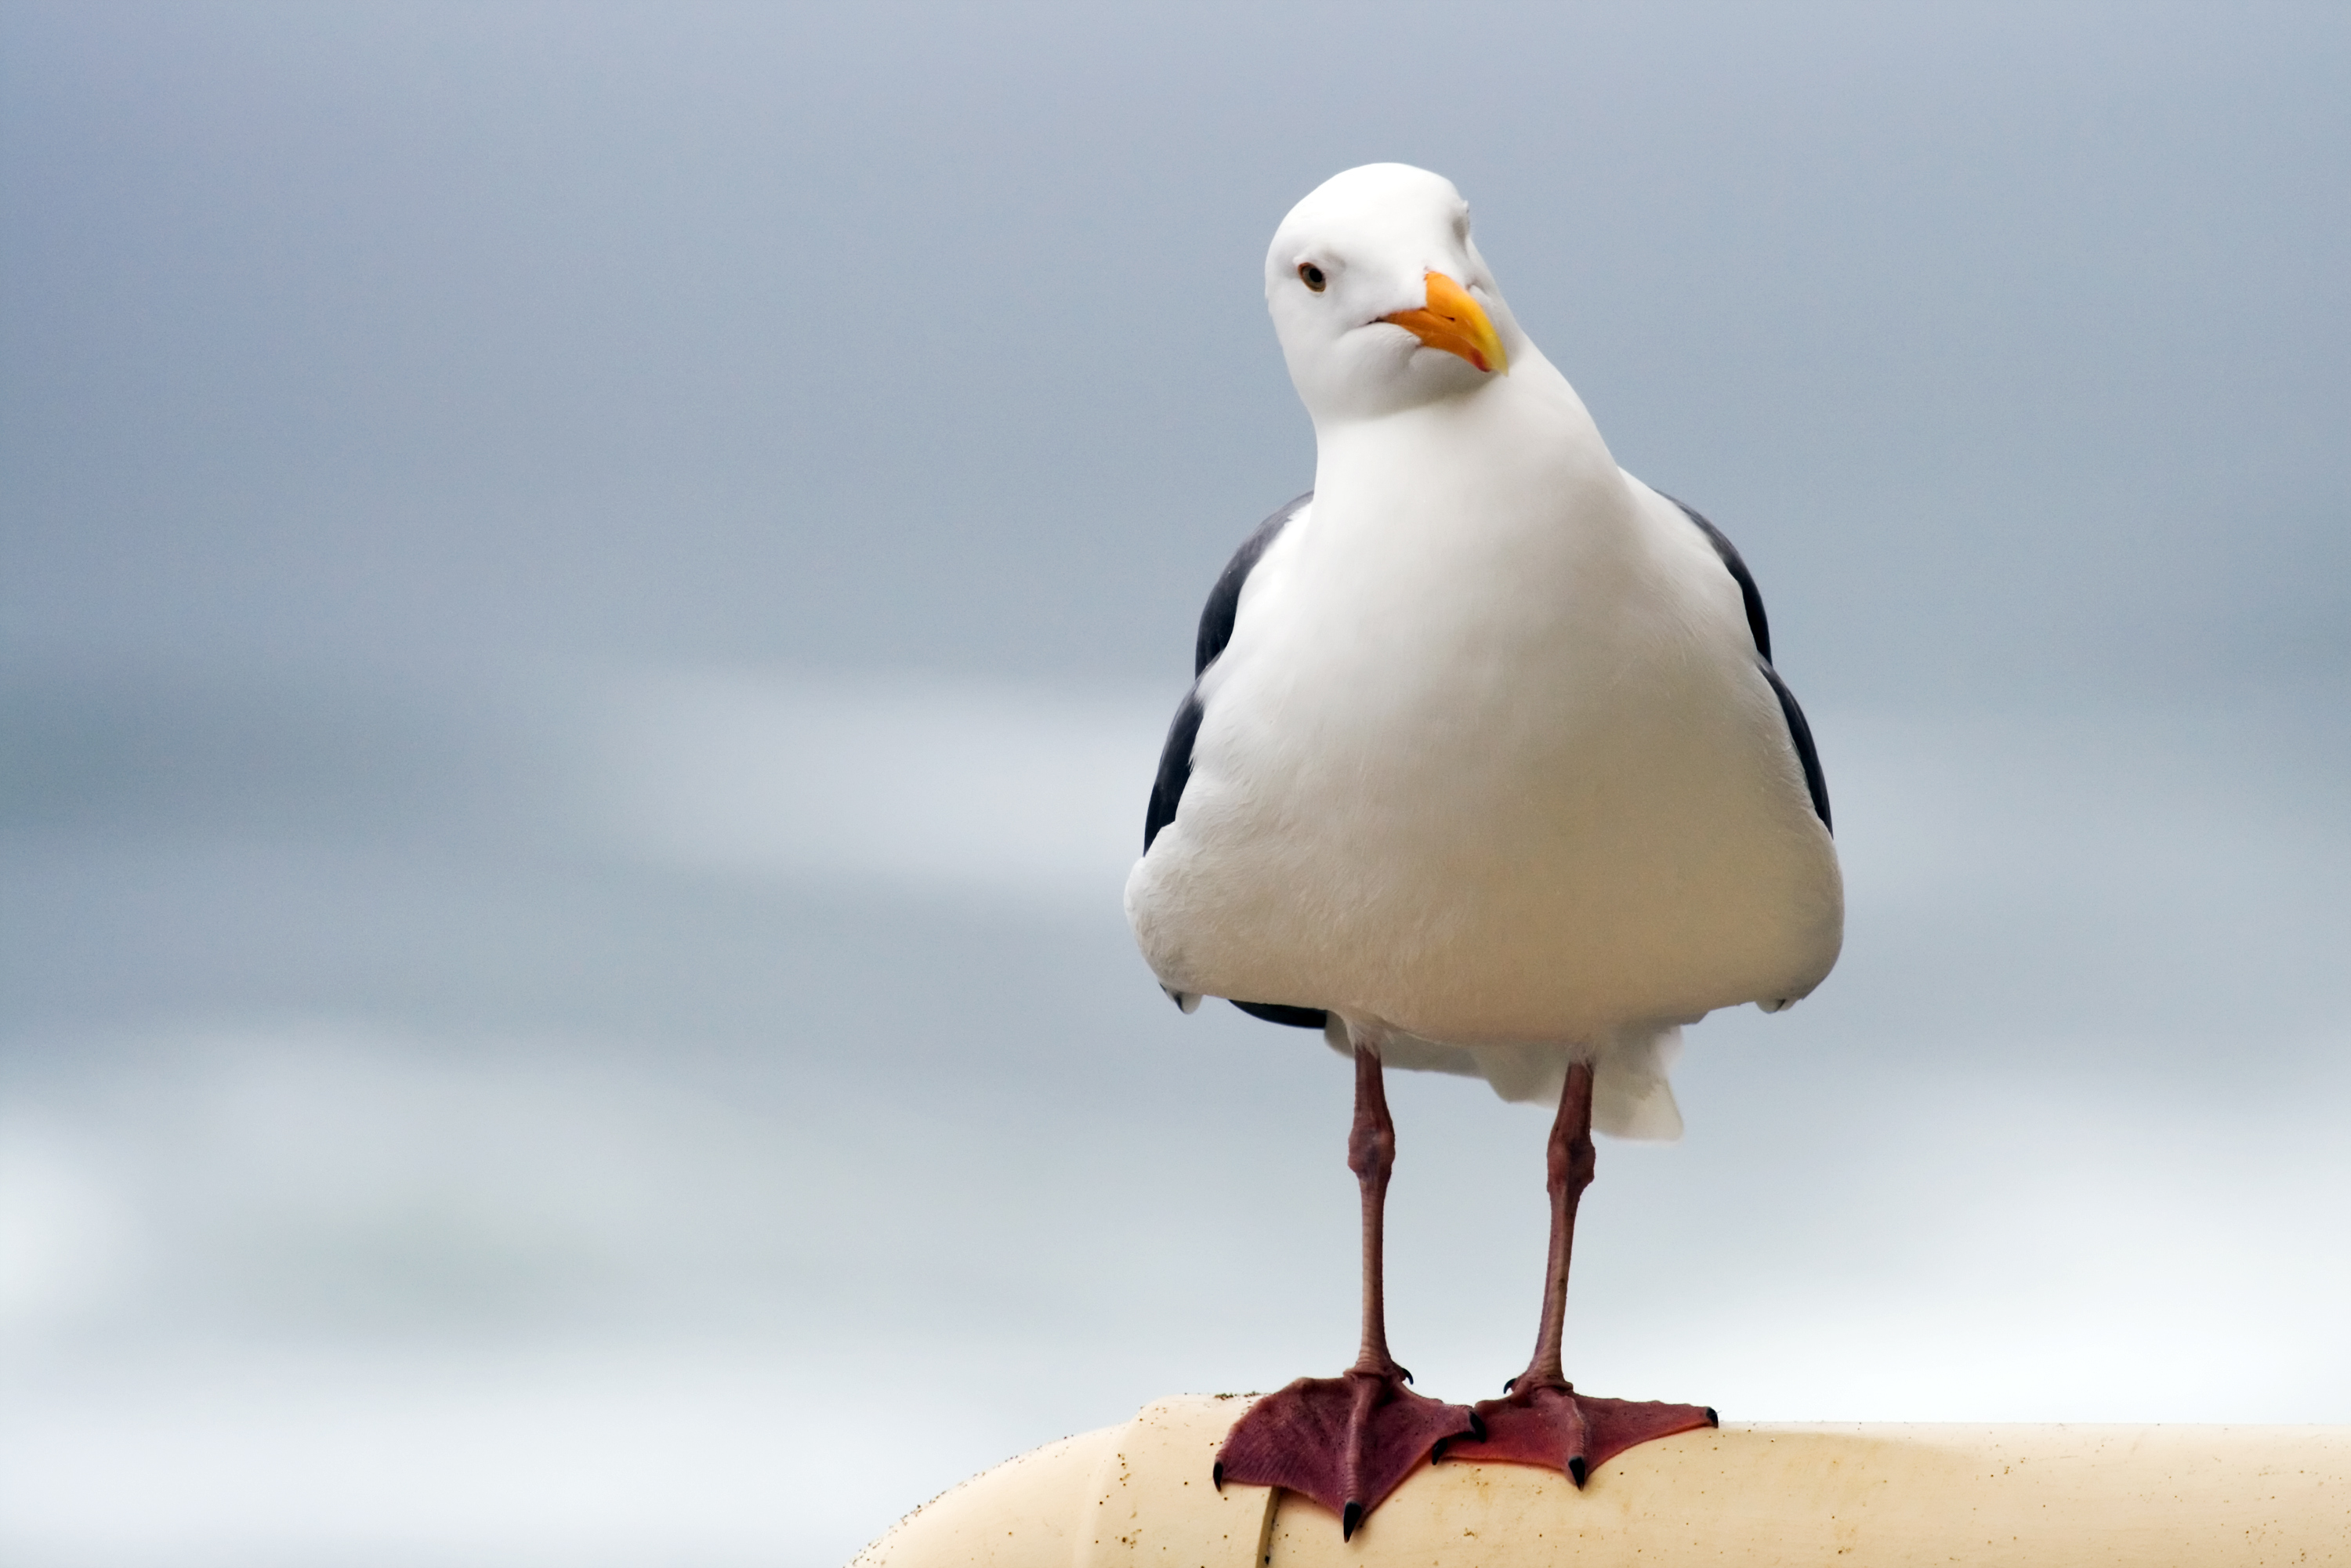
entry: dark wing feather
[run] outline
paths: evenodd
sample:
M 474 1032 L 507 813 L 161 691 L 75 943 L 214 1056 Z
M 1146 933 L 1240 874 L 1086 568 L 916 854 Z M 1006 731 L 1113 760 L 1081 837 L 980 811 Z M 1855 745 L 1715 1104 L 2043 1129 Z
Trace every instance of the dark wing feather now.
M 1311 498 L 1311 491 L 1297 497 L 1265 519 L 1238 548 L 1215 582 L 1201 614 L 1196 640 L 1195 684 L 1179 706 L 1168 732 L 1146 810 L 1144 846 L 1146 853 L 1161 830 L 1173 821 L 1190 775 L 1192 753 L 1204 712 L 1198 695 L 1197 680 L 1230 642 L 1243 586 L 1262 555 L 1290 520 Z M 1235 1005 L 1250 1015 L 1273 1023 L 1322 1030 L 1328 1018 L 1323 1010 L 1290 1005 L 1235 1001 Z
M 1202 612 L 1196 634 L 1195 682 L 1177 710 L 1165 744 L 1146 810 L 1144 846 L 1146 853 L 1160 831 L 1174 820 L 1190 773 L 1192 750 L 1203 717 L 1196 682 L 1229 642 L 1237 618 L 1238 601 L 1247 579 L 1273 540 L 1311 497 L 1311 491 L 1293 499 L 1260 523 L 1237 550 L 1215 582 Z
M 1195 675 L 1196 679 L 1228 644 L 1235 625 L 1238 602 L 1245 582 L 1262 555 L 1295 515 L 1313 498 L 1311 490 L 1293 499 L 1264 520 L 1239 547 L 1216 581 L 1202 612 L 1196 634 Z
M 1243 1012 L 1265 1021 L 1286 1026 L 1321 1030 L 1326 1028 L 1328 1016 L 1326 1010 L 1283 1004 L 1259 1003 L 1236 1000 L 1232 1004 Z
M 1811 802 L 1824 827 L 1833 831 L 1832 815 L 1825 779 L 1810 727 L 1793 694 L 1773 667 L 1768 622 L 1759 588 L 1735 546 L 1711 521 L 1685 503 L 1668 497 L 1705 535 L 1740 590 L 1744 609 L 1761 669 L 1778 698 L 1802 768 Z
M 1734 544 L 1700 512 L 1668 496 L 1707 538 L 1740 590 L 1746 616 L 1760 656 L 1768 664 L 1772 657 L 1767 616 L 1759 588 Z
M 1165 740 L 1146 810 L 1144 849 L 1146 854 L 1160 831 L 1173 821 L 1190 774 L 1192 752 L 1204 713 L 1196 690 L 1186 694 L 1175 716 Z
M 1834 831 L 1825 779 L 1809 724 L 1794 695 L 1769 663 L 1762 663 L 1761 668 L 1777 695 L 1801 765 L 1811 802 L 1825 829 Z

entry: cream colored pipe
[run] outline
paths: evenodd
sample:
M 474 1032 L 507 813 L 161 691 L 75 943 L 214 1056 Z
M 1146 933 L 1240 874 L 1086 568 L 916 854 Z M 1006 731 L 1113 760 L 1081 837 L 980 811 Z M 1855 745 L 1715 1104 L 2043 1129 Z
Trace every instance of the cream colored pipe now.
M 1646 1444 L 1610 1460 L 1580 1493 L 1562 1476 L 1521 1466 L 1444 1463 L 1416 1474 L 1343 1544 L 1336 1517 L 1298 1495 L 1209 1481 L 1212 1455 L 1244 1405 L 1237 1396 L 1187 1396 L 1154 1403 L 1126 1425 L 1061 1440 L 986 1472 L 910 1515 L 857 1559 L 860 1568 L 1301 1568 L 1316 1564 L 1537 1564 L 1897 1565 L 2001 1563 L 2040 1568 L 2096 1564 L 2145 1567 L 2351 1563 L 2351 1427 L 2164 1426 L 1729 1426 Z

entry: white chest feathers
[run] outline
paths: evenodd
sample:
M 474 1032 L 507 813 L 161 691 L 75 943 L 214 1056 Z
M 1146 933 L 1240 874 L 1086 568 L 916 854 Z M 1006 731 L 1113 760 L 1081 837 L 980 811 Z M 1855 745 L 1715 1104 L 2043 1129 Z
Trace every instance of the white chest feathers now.
M 1128 912 L 1153 969 L 1176 989 L 1331 1009 L 1433 1040 L 1464 1044 L 1585 1041 L 1635 1022 L 1694 1018 L 1716 1007 L 1803 995 L 1825 975 L 1838 950 L 1842 906 L 1834 848 L 1812 808 L 1779 701 L 1759 666 L 1736 585 L 1705 538 L 1677 509 L 1617 469 L 1575 405 L 1548 441 L 1518 426 L 1552 414 L 1537 398 L 1476 422 L 1447 404 L 1325 441 L 1315 500 L 1269 548 L 1247 582 L 1229 645 L 1201 679 L 1202 717 L 1179 810 L 1129 879 Z

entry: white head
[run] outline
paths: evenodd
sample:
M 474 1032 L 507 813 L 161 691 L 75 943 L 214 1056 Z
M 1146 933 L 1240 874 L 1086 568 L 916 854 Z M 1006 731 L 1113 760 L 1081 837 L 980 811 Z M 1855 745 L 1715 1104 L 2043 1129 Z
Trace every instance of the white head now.
M 1448 180 L 1409 165 L 1388 163 L 1360 166 L 1333 176 L 1299 203 L 1280 224 L 1267 256 L 1267 300 L 1294 384 L 1316 421 L 1373 417 L 1438 400 L 1469 395 L 1507 375 L 1511 361 L 1531 354 L 1471 240 L 1468 204 Z

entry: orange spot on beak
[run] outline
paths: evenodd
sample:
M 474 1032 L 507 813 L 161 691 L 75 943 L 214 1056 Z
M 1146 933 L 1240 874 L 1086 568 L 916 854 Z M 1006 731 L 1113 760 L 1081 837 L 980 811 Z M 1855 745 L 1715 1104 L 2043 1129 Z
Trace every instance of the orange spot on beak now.
M 1426 346 L 1455 354 L 1484 372 L 1508 373 L 1508 358 L 1486 312 L 1465 289 L 1444 273 L 1426 272 L 1426 304 L 1424 308 L 1396 312 L 1380 319 L 1409 330 Z

